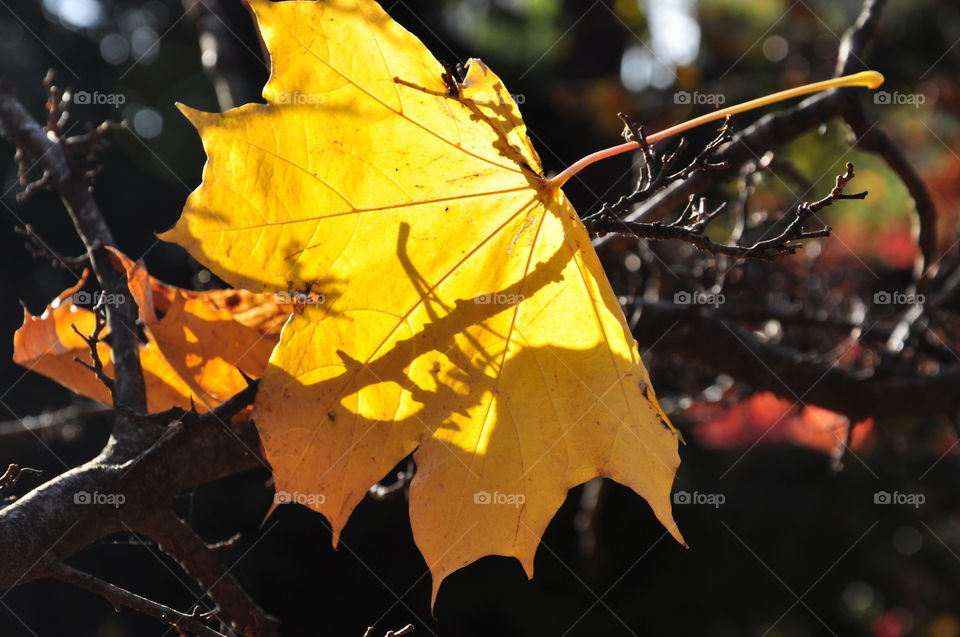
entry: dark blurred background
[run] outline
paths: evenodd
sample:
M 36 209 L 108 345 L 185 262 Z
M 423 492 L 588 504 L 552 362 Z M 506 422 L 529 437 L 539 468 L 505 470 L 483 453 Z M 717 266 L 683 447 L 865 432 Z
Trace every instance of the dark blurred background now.
M 222 555 L 254 597 L 283 623 L 283 635 L 360 635 L 373 623 L 380 633 L 412 622 L 418 635 L 660 635 L 761 636 L 848 635 L 949 637 L 960 635 L 960 490 L 956 436 L 944 422 L 898 422 L 866 435 L 841 473 L 831 473 L 828 455 L 801 435 L 784 434 L 763 409 L 730 417 L 689 409 L 692 399 L 670 384 L 685 374 L 681 361 L 657 359 L 656 347 L 643 358 L 674 372 L 653 378 L 686 437 L 676 490 L 722 496 L 723 504 L 678 505 L 674 513 L 691 547 L 687 551 L 667 537 L 641 498 L 616 484 L 605 485 L 594 522 L 595 546 L 583 532 L 582 487 L 574 489 L 544 536 L 532 582 L 512 559 L 488 557 L 448 578 L 431 613 L 429 573 L 412 540 L 404 498 L 360 504 L 335 551 L 323 517 L 298 506 L 282 507 L 261 526 L 273 496 L 267 472 L 258 472 L 199 487 L 179 500 L 179 510 L 209 542 L 240 536 Z M 547 171 L 558 171 L 581 156 L 619 141 L 619 110 L 655 130 L 712 109 L 716 103 L 684 103 L 680 91 L 736 102 L 831 75 L 840 35 L 861 8 L 852 0 L 703 0 L 387 0 L 384 8 L 446 62 L 482 57 L 517 97 Z M 123 103 L 74 105 L 69 125 L 82 132 L 85 121 L 126 120 L 129 130 L 112 133 L 94 193 L 123 251 L 166 282 L 188 287 L 216 284 L 184 251 L 153 236 L 173 224 L 189 191 L 199 183 L 204 156 L 198 138 L 174 104 L 217 111 L 215 88 L 202 66 L 197 26 L 177 0 L 0 0 L 0 57 L 4 79 L 38 118 L 43 118 L 43 76 L 52 68 L 59 86 L 121 98 Z M 14 228 L 29 223 L 59 252 L 76 255 L 82 248 L 56 196 L 44 192 L 18 203 L 13 147 L 0 143 L 3 209 L 0 213 L 0 388 L 1 419 L 0 466 L 15 462 L 44 470 L 44 480 L 96 455 L 109 433 L 107 420 L 93 418 L 69 427 L 24 431 L 19 419 L 77 403 L 68 390 L 11 363 L 13 333 L 23 320 L 19 301 L 36 314 L 76 277 L 31 256 Z M 956 226 L 960 138 L 960 7 L 956 2 L 890 2 L 865 61 L 888 77 L 885 91 L 924 96 L 921 104 L 868 103 L 868 109 L 899 140 L 934 192 L 948 230 Z M 847 149 L 839 125 L 830 124 L 783 150 L 821 194 L 828 190 L 841 160 L 857 163 L 855 190 L 871 190 L 868 201 L 829 212 L 838 233 L 825 246 L 842 255 L 835 263 L 892 275 L 909 270 L 914 249 L 908 233 L 910 202 L 902 186 L 872 158 Z M 78 589 L 41 580 L 0 594 L 0 636 L 167 636 L 174 631 Z M 73 560 L 75 565 L 145 596 L 185 610 L 197 603 L 201 591 L 147 540 L 128 534 L 94 545 Z M 221 17 L 230 42 L 239 103 L 256 101 L 267 74 L 250 16 L 238 0 L 221 0 Z M 629 156 L 593 166 L 565 189 L 583 215 L 624 193 L 633 177 Z M 921 507 L 874 504 L 877 491 L 924 494 Z M 774 182 L 762 193 L 764 205 L 783 208 L 796 202 L 789 190 Z M 758 116 L 746 113 L 733 121 L 740 129 Z M 28 476 L 19 491 L 38 483 Z

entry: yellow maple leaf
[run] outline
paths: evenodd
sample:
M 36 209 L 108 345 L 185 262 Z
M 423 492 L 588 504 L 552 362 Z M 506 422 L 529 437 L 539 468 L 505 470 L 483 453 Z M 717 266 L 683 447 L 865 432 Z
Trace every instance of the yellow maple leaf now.
M 662 524 L 682 543 L 668 497 L 679 461 L 677 436 L 661 410 L 621 310 L 578 216 L 558 186 L 564 179 L 546 180 L 516 105 L 500 80 L 480 60 L 469 60 L 464 81 L 453 80 L 426 48 L 371 0 L 278 3 L 251 0 L 273 70 L 263 94 L 267 104 L 249 104 L 218 115 L 182 109 L 200 133 L 208 158 L 201 186 L 190 195 L 178 225 L 161 237 L 178 243 L 230 284 L 255 291 L 310 290 L 322 300 L 292 315 L 271 358 L 253 413 L 280 492 L 323 513 L 332 525 L 334 544 L 354 507 L 373 485 L 414 449 L 418 471 L 411 487 L 410 514 L 414 537 L 433 574 L 433 596 L 446 575 L 486 554 L 516 556 L 530 577 L 540 537 L 571 487 L 601 475 L 627 485 L 645 498 Z

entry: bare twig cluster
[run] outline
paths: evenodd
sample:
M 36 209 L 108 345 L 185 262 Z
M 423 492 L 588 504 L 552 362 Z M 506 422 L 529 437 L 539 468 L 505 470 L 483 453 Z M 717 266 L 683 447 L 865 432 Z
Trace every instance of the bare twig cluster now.
M 656 221 L 651 223 L 623 220 L 602 215 L 584 220 L 587 229 L 598 234 L 615 233 L 629 235 L 639 238 L 656 240 L 671 239 L 684 241 L 713 254 L 742 258 L 772 259 L 787 254 L 794 254 L 800 246 L 799 241 L 829 236 L 830 227 L 810 231 L 804 230 L 804 223 L 823 209 L 840 200 L 849 199 L 864 199 L 868 193 L 846 194 L 842 191 L 854 175 L 852 163 L 847 163 L 845 172 L 836 178 L 836 185 L 827 196 L 817 201 L 801 203 L 792 211 L 782 231 L 777 235 L 746 246 L 722 244 L 712 239 L 706 234 L 707 226 L 726 208 L 725 203 L 707 211 L 705 199 L 691 195 L 686 206 L 676 220 L 667 224 Z
M 598 212 L 585 218 L 585 221 L 614 217 L 627 213 L 635 206 L 674 182 L 685 180 L 693 173 L 700 170 L 718 170 L 728 167 L 725 161 L 714 162 L 710 159 L 720 147 L 732 139 L 729 116 L 714 137 L 688 164 L 675 170 L 679 158 L 688 145 L 686 138 L 681 138 L 675 149 L 665 154 L 657 153 L 648 142 L 642 125 L 637 125 L 621 112 L 619 116 L 625 125 L 624 136 L 626 141 L 639 141 L 642 161 L 636 186 L 632 192 L 623 196 L 612 204 L 604 203 Z

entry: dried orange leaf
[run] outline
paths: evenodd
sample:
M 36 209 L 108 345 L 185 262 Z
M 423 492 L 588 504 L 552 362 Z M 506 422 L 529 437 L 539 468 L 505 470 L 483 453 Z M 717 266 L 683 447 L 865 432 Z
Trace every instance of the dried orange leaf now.
M 196 292 L 164 285 L 148 275 L 142 265 L 114 250 L 115 263 L 127 271 L 131 292 L 139 307 L 149 341 L 139 348 L 146 385 L 149 411 L 157 412 L 176 406 L 189 408 L 192 400 L 199 411 L 206 411 L 245 387 L 246 382 L 238 368 L 252 378 L 262 375 L 271 351 L 277 342 L 281 325 L 291 311 L 291 306 L 276 303 L 272 295 L 256 294 L 239 290 Z M 112 404 L 110 393 L 91 371 L 76 362 L 75 358 L 92 363 L 88 344 L 73 330 L 74 325 L 83 335 L 92 335 L 96 322 L 95 313 L 74 303 L 87 277 L 86 271 L 78 284 L 59 295 L 40 317 L 25 312 L 24 324 L 14 335 L 14 361 L 47 376 L 77 393 L 106 404 Z M 101 341 L 96 348 L 109 377 L 114 375 L 109 346 Z
M 82 289 L 90 272 L 86 269 L 77 284 L 63 292 L 49 304 L 41 316 L 33 316 L 24 308 L 24 323 L 14 336 L 14 361 L 19 364 L 48 377 L 79 394 L 106 404 L 111 404 L 111 398 L 108 390 L 93 373 L 74 360 L 75 356 L 87 363 L 92 363 L 89 346 L 73 329 L 73 325 L 84 335 L 91 335 L 95 329 L 96 319 L 94 313 L 74 304 L 74 295 Z M 107 375 L 113 377 L 109 346 L 102 342 L 97 345 L 98 353 L 105 366 Z
M 135 263 L 114 249 L 114 261 L 126 271 L 131 293 L 137 303 L 147 336 L 172 371 L 187 387 L 198 406 L 208 409 L 214 407 L 245 387 L 246 381 L 240 371 L 253 379 L 262 376 L 283 324 L 292 310 L 290 304 L 279 304 L 273 295 L 253 293 L 245 290 L 216 290 L 200 292 L 165 285 L 149 275 L 140 263 Z

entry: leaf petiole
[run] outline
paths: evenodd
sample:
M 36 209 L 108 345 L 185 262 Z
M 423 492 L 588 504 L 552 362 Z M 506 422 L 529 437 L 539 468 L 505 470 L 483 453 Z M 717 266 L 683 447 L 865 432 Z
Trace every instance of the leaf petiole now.
M 799 96 L 835 88 L 860 86 L 875 89 L 882 85 L 884 79 L 883 75 L 875 71 L 864 71 L 858 73 L 804 85 L 775 93 L 706 114 L 676 125 L 654 134 L 647 136 L 647 142 L 653 143 L 670 137 L 701 125 L 733 115 Z M 637 149 L 640 145 L 635 141 L 625 143 L 598 151 L 584 157 L 547 181 L 546 185 L 551 189 L 560 187 L 572 177 L 588 166 L 600 160 Z

